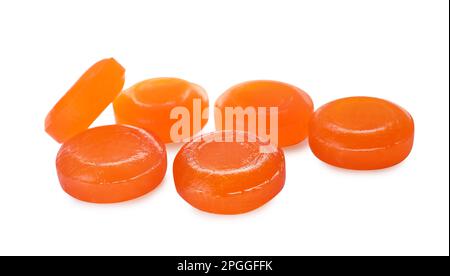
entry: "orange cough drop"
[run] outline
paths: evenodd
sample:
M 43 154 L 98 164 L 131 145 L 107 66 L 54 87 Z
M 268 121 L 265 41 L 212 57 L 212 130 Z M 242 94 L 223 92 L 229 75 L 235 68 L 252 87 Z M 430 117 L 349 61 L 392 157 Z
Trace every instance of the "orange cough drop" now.
M 161 183 L 166 171 L 166 153 L 164 144 L 148 132 L 138 128 L 121 125 L 110 125 L 90 129 L 75 136 L 63 144 L 57 156 L 56 165 L 58 176 L 62 187 L 67 193 L 76 198 L 84 201 L 96 203 L 111 203 L 129 200 L 144 195 L 152 190 Z
M 133 125 L 150 131 L 156 134 L 164 143 L 178 142 L 193 135 L 201 130 L 208 120 L 207 116 L 202 116 L 204 110 L 208 108 L 208 98 L 204 89 L 197 85 L 181 79 L 173 78 L 156 78 L 143 81 L 125 90 L 118 96 L 114 102 L 114 107 L 116 122 L 122 124 Z M 172 126 L 181 118 L 171 118 L 171 112 L 176 108 L 187 111 L 182 115 L 187 115 L 187 125 L 181 134 L 171 135 Z
M 101 113 L 114 99 L 122 89 L 124 82 L 125 69 L 112 58 L 99 61 L 86 71 L 80 78 L 58 102 L 47 115 L 45 122 L 45 129 L 47 133 L 60 143 L 64 142 L 75 135 L 87 129 L 92 123 Z
M 216 110 L 215 117 L 216 129 L 235 130 L 239 130 L 251 132 L 256 134 L 262 138 L 269 136 L 277 135 L 278 145 L 282 147 L 296 144 L 304 140 L 308 134 L 308 122 L 314 110 L 312 101 L 308 94 L 302 90 L 292 85 L 276 81 L 264 80 L 253 81 L 245 82 L 232 87 L 220 96 L 215 104 Z M 271 108 L 276 111 L 272 113 Z
M 221 214 L 236 214 L 248 212 L 261 206 L 273 198 L 282 190 L 285 180 L 285 166 L 284 155 L 281 149 L 262 142 L 252 134 L 232 131 L 220 131 L 197 137 L 182 147 L 174 160 L 173 172 L 176 188 L 181 197 L 194 207 L 207 212 Z
M 397 105 L 385 100 L 371 97 L 349 97 L 330 102 L 317 110 L 311 120 L 309 142 L 312 152 L 321 160 L 332 165 L 349 169 L 363 170 L 380 169 L 392 166 L 404 160 L 409 154 L 413 146 L 414 134 L 414 123 L 410 114 L 405 110 Z

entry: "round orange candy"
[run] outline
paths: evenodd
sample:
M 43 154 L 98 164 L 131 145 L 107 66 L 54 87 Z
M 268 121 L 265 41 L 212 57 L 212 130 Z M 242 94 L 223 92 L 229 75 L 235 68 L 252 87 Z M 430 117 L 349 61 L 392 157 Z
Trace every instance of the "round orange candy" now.
M 282 150 L 270 144 L 261 142 L 256 136 L 244 132 L 226 131 L 220 131 L 197 137 L 183 146 L 175 158 L 173 166 L 173 172 L 176 188 L 181 197 L 194 207 L 207 212 L 221 214 L 235 214 L 244 213 L 256 209 L 270 200 L 282 190 L 285 180 L 285 162 Z
M 369 97 L 349 97 L 330 102 L 317 110 L 311 120 L 310 127 L 309 142 L 312 152 L 321 160 L 332 165 L 349 169 L 363 170 L 380 169 L 392 166 L 404 160 L 409 154 L 413 146 L 414 132 L 414 123 L 412 117 L 407 111 L 395 104 L 382 99 Z
M 136 198 L 149 192 L 160 184 L 165 174 L 167 164 L 165 146 L 156 137 L 141 129 L 129 126 L 119 125 L 109 125 L 89 129 L 75 136 L 63 144 L 57 155 L 56 166 L 59 179 L 62 187 L 67 193 L 76 198 L 84 201 L 96 203 L 111 203 L 124 201 Z
M 201 117 L 204 110 L 208 108 L 208 98 L 204 89 L 197 85 L 181 79 L 173 78 L 155 78 L 140 82 L 120 93 L 114 102 L 114 107 L 116 122 L 122 124 L 133 125 L 150 131 L 156 134 L 165 143 L 177 142 L 190 137 L 201 130 L 208 120 L 208 117 Z M 182 118 L 171 118 L 171 111 L 178 107 L 184 108 L 189 116 L 187 126 L 187 130 L 176 132 L 176 137 L 171 137 L 171 130 L 173 125 Z
M 45 122 L 45 129 L 47 133 L 60 143 L 64 142 L 75 135 L 87 129 L 100 114 L 114 99 L 122 89 L 124 82 L 125 69 L 116 61 L 112 57 L 98 62 L 88 69 L 72 87 L 58 102 L 47 115 Z
M 226 108 L 242 108 L 248 115 L 253 109 L 255 116 L 253 118 L 265 117 L 265 125 L 261 128 L 265 130 L 265 134 L 273 134 L 271 130 L 270 107 L 274 107 L 278 109 L 277 115 L 278 133 L 278 145 L 282 147 L 296 144 L 304 140 L 308 134 L 308 122 L 314 111 L 313 102 L 307 93 L 300 89 L 292 85 L 282 82 L 267 80 L 257 80 L 242 83 L 232 87 L 220 96 L 215 104 L 216 110 L 215 117 L 216 129 L 228 129 L 248 131 L 258 134 L 261 138 L 265 136 L 260 133 L 259 119 L 256 120 L 256 124 L 249 124 L 249 116 L 244 116 L 244 120 L 239 119 L 236 115 L 231 118 L 226 116 Z M 261 108 L 265 109 L 265 114 L 261 113 Z

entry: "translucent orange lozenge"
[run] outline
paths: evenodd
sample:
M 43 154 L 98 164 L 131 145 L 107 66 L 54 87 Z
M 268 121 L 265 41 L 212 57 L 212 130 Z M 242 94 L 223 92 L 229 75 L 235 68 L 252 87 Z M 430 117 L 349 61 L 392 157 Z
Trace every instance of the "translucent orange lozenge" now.
M 72 87 L 58 102 L 48 114 L 45 121 L 45 129 L 47 133 L 60 143 L 87 129 L 100 114 L 114 99 L 122 89 L 124 82 L 125 69 L 112 58 L 99 61 L 86 71 Z
M 139 127 L 152 131 L 159 136 L 164 143 L 179 142 L 183 139 L 188 138 L 201 130 L 208 120 L 208 118 L 202 115 L 203 111 L 208 108 L 208 98 L 204 89 L 197 85 L 181 79 L 173 78 L 156 78 L 143 81 L 125 90 L 118 96 L 114 102 L 114 106 L 115 116 L 117 123 L 133 125 Z M 171 113 L 174 108 L 182 108 L 186 110 L 189 117 L 187 132 L 175 135 L 171 135 L 172 126 L 178 121 L 179 117 L 171 118 Z M 194 105 L 197 105 L 197 110 Z
M 272 120 L 272 122 L 277 123 L 278 131 L 278 145 L 282 147 L 297 144 L 306 138 L 308 134 L 308 122 L 314 110 L 313 103 L 308 94 L 302 90 L 292 85 L 277 81 L 263 80 L 256 80 L 242 83 L 232 87 L 220 96 L 215 105 L 221 116 L 215 116 L 216 129 L 239 130 L 249 131 L 257 134 L 263 138 L 259 130 L 261 121 L 265 123 L 262 127 L 266 134 L 272 133 L 270 115 L 270 107 L 277 108 L 277 120 Z M 239 120 L 237 116 L 234 116 L 230 124 L 230 118 L 226 116 L 226 108 L 241 108 L 246 110 L 246 115 L 243 120 Z M 254 118 L 265 117 L 265 121 L 256 120 L 255 130 L 252 130 L 252 126 L 249 122 L 251 116 L 247 116 L 254 110 Z M 262 107 L 265 113 L 260 112 Z
M 247 212 L 257 208 L 269 201 L 282 190 L 285 180 L 285 166 L 284 155 L 281 149 L 261 142 L 256 136 L 243 132 L 225 131 L 211 133 L 195 138 L 181 148 L 174 161 L 173 172 L 176 188 L 181 197 L 194 207 L 207 212 L 222 214 L 237 214 Z
M 62 187 L 67 193 L 76 198 L 84 201 L 98 203 L 111 203 L 129 200 L 146 194 L 160 184 L 165 174 L 167 164 L 165 147 L 163 143 L 149 133 L 141 129 L 129 126 L 119 125 L 108 125 L 87 130 L 73 137 L 63 144 L 57 156 L 56 165 L 58 176 Z
M 311 120 L 309 139 L 310 148 L 317 157 L 323 161 L 332 165 L 344 168 L 362 170 L 379 169 L 393 166 L 406 158 L 412 149 L 414 137 L 414 123 L 410 114 L 405 110 L 397 105 L 385 100 L 371 97 L 349 97 L 330 102 L 317 110 Z

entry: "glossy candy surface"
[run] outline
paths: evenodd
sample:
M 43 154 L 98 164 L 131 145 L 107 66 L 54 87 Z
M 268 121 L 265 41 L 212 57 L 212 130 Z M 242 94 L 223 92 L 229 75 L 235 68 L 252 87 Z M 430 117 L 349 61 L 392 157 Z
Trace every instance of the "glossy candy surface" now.
M 99 61 L 86 71 L 62 98 L 58 102 L 47 115 L 45 122 L 45 131 L 56 140 L 61 143 L 67 140 L 77 134 L 87 129 L 100 114 L 114 99 L 122 89 L 124 82 L 125 69 L 112 58 Z
M 282 190 L 285 180 L 285 164 L 283 151 L 269 144 L 263 143 L 252 134 L 232 131 L 220 131 L 206 134 L 195 138 L 181 148 L 174 161 L 173 172 L 176 188 L 181 197 L 196 208 L 208 212 L 220 214 L 237 214 L 247 212 L 257 208 L 269 201 Z
M 214 105 L 221 113 L 221 117 L 215 116 L 216 129 L 229 129 L 249 131 L 256 133 L 262 137 L 260 132 L 250 129 L 246 116 L 243 122 L 239 122 L 238 117 L 231 118 L 235 121 L 230 124 L 225 123 L 229 119 L 225 114 L 225 108 L 230 107 L 240 107 L 244 109 L 251 107 L 256 110 L 256 117 L 264 115 L 257 109 L 261 107 L 265 108 L 265 127 L 266 134 L 270 134 L 270 113 L 268 108 L 273 107 L 278 108 L 278 145 L 282 147 L 297 144 L 306 138 L 308 134 L 308 122 L 314 110 L 313 103 L 308 94 L 302 90 L 292 85 L 277 81 L 263 80 L 245 82 L 232 87 L 220 96 Z M 256 122 L 256 130 L 259 128 L 259 121 Z
M 125 90 L 118 96 L 114 102 L 114 107 L 116 122 L 122 124 L 129 124 L 149 130 L 156 134 L 164 143 L 178 142 L 195 134 L 207 123 L 208 119 L 201 117 L 203 112 L 208 106 L 208 98 L 206 92 L 199 86 L 181 79 L 173 78 L 155 78 L 140 82 Z M 177 122 L 178 118 L 173 119 L 170 115 L 172 110 L 177 107 L 182 107 L 186 109 L 190 117 L 188 129 L 190 130 L 185 136 L 176 137 L 180 140 L 173 140 L 170 133 L 173 125 Z M 199 106 L 197 118 L 194 118 L 194 98 Z
M 113 203 L 132 199 L 148 193 L 161 183 L 165 173 L 167 164 L 166 157 L 165 145 L 151 134 L 141 129 L 129 126 L 119 125 L 109 125 L 90 129 L 75 136 L 63 144 L 57 155 L 56 166 L 60 184 L 67 193 L 76 198 L 84 201 L 98 203 Z
M 414 137 L 414 123 L 410 114 L 405 110 L 397 105 L 385 100 L 371 97 L 350 97 L 336 100 L 325 105 L 318 109 L 311 120 L 309 142 L 312 152 L 321 160 L 332 165 L 344 168 L 362 170 L 379 169 L 393 166 L 406 158 L 412 149 Z

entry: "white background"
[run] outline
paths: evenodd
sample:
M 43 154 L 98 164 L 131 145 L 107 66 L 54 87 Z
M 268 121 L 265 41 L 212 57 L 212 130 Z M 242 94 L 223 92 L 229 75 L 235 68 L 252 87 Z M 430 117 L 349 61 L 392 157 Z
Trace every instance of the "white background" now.
M 0 182 L 0 254 L 80 254 L 207 255 L 211 254 L 248 255 L 449 255 L 449 13 L 448 0 L 364 1 L 266 1 L 260 0 L 190 1 L 19 1 L 0 1 L 0 87 L 1 91 Z M 90 65 L 102 58 L 113 56 L 127 68 L 126 87 L 146 78 L 165 76 L 179 77 L 200 84 L 208 91 L 211 104 L 227 88 L 239 82 L 254 79 L 274 79 L 294 84 L 309 92 L 317 107 L 336 98 L 354 95 L 367 95 L 385 98 L 401 105 L 413 115 L 416 125 L 415 145 L 409 158 L 400 165 L 381 171 L 354 172 L 325 165 L 315 158 L 305 143 L 285 150 L 287 165 L 287 178 L 284 190 L 269 204 L 251 213 L 237 216 L 217 216 L 195 210 L 178 196 L 174 187 L 171 164 L 179 146 L 168 146 L 169 166 L 165 180 L 155 191 L 137 200 L 113 205 L 94 205 L 74 200 L 63 192 L 58 183 L 54 162 L 59 145 L 44 133 L 44 118 L 53 105 Z M 113 123 L 113 109 L 109 108 L 94 125 Z M 212 119 L 206 129 L 213 129 Z

